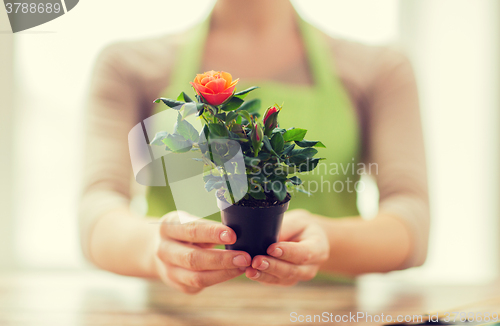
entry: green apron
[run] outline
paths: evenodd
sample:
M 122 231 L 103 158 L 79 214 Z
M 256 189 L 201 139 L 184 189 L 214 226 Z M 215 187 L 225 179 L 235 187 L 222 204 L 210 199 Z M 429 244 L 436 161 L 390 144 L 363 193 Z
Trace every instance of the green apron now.
M 332 58 L 325 39 L 319 31 L 307 23 L 299 19 L 300 28 L 308 59 L 309 68 L 313 78 L 313 86 L 288 84 L 264 80 L 249 82 L 241 79 L 237 86 L 238 91 L 254 85 L 261 88 L 250 93 L 246 100 L 259 97 L 262 101 L 261 115 L 266 108 L 275 104 L 284 104 L 283 109 L 279 116 L 279 123 L 282 128 L 296 127 L 308 130 L 305 140 L 321 140 L 327 148 L 319 148 L 318 157 L 325 158 L 312 173 L 299 175 L 304 182 L 304 189 L 312 192 L 311 196 L 298 192 L 293 193 L 289 209 L 301 208 L 317 214 L 329 217 L 359 216 L 356 204 L 355 182 L 359 180 L 359 176 L 356 172 L 360 154 L 360 133 L 353 106 L 331 63 Z M 192 30 L 188 41 L 182 49 L 173 70 L 168 87 L 160 96 L 174 98 L 182 91 L 192 95 L 190 83 L 198 73 L 202 73 L 200 66 L 206 37 L 209 27 L 209 18 Z M 149 187 L 147 192 L 148 216 L 161 216 L 176 209 L 169 185 L 161 187 Z M 156 104 L 154 113 L 167 109 L 164 105 Z M 220 221 L 220 212 L 207 218 Z

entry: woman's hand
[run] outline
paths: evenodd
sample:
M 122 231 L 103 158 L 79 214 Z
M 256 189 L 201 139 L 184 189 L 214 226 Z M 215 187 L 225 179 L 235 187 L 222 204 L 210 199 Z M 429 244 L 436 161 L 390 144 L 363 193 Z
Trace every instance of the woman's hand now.
M 297 209 L 286 213 L 285 214 L 280 236 L 280 241 L 271 245 L 267 250 L 268 256 L 255 256 L 250 267 L 246 268 L 246 276 L 251 279 L 262 283 L 288 286 L 296 284 L 299 281 L 304 281 L 309 280 L 315 277 L 320 267 L 329 257 L 329 242 L 326 234 L 318 224 L 314 223 L 314 217 L 306 210 Z
M 166 283 L 186 293 L 194 294 L 209 286 L 226 281 L 242 274 L 252 261 L 248 253 L 240 251 L 213 249 L 214 244 L 233 244 L 236 240 L 236 235 L 232 229 L 217 222 L 201 219 L 185 224 L 180 224 L 178 214 L 188 214 L 184 212 L 179 211 L 166 214 L 161 221 L 159 238 L 156 245 L 156 252 L 155 263 L 158 276 Z

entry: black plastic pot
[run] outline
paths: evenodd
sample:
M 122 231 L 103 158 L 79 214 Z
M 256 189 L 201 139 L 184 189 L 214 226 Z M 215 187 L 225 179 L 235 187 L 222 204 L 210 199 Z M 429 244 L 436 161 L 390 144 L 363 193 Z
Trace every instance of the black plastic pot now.
M 250 254 L 252 258 L 258 255 L 267 255 L 267 248 L 272 244 L 278 241 L 279 234 L 281 227 L 284 212 L 288 209 L 289 201 L 283 204 L 269 207 L 250 207 L 235 205 L 230 205 L 218 198 L 217 197 L 218 205 L 221 210 L 222 223 L 234 230 L 237 236 L 237 241 L 231 245 L 224 245 L 227 250 L 239 250 L 244 251 Z

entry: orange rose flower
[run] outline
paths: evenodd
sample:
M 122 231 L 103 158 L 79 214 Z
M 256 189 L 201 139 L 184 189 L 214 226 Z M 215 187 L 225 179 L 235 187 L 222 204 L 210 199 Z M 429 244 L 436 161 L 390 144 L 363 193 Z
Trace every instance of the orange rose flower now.
M 232 77 L 229 73 L 221 71 L 214 71 L 212 70 L 196 76 L 193 82 L 190 83 L 198 94 L 206 103 L 217 106 L 223 103 L 233 95 L 235 87 L 239 80 L 232 81 Z

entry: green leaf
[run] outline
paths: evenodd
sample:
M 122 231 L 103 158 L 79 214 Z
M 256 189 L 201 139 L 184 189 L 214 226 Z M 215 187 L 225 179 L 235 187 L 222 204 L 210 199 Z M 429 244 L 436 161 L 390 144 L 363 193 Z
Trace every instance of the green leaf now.
M 272 181 L 276 181 L 285 182 L 286 180 L 286 176 L 284 172 L 284 170 L 279 167 L 275 169 L 267 176 L 268 179 Z
M 308 159 L 308 160 L 297 165 L 298 167 L 298 172 L 307 172 L 313 170 L 318 164 L 321 159 L 322 161 L 322 158 L 316 158 L 312 159 Z
M 292 129 L 288 129 L 283 135 L 284 140 L 285 142 L 292 141 L 302 141 L 305 136 L 307 132 L 307 130 L 298 128 L 294 128 Z
M 245 138 L 243 138 L 239 135 L 233 132 L 229 131 L 228 135 L 230 139 L 242 142 L 249 142 L 249 139 Z
M 179 110 L 180 114 L 181 112 L 182 119 L 185 119 L 187 117 L 196 113 L 203 108 L 203 104 L 201 103 L 190 102 L 182 105 L 182 106 Z
M 287 192 L 287 188 L 285 182 L 276 180 L 276 181 L 271 182 L 271 188 L 274 194 L 279 201 L 283 201 L 285 199 Z
M 209 137 L 209 130 L 208 125 L 205 124 L 199 134 L 199 140 L 203 142 L 206 142 L 208 137 Z
M 278 165 L 277 171 L 278 169 L 284 172 L 281 174 L 288 175 L 293 174 L 298 172 L 298 170 L 297 166 L 293 165 L 293 164 L 289 166 L 284 163 L 282 163 L 279 167 Z
M 253 166 L 257 166 L 259 164 L 260 160 L 260 159 L 254 157 L 246 156 L 245 154 L 244 159 L 244 161 L 246 165 Z
M 271 138 L 270 142 L 272 147 L 276 153 L 280 153 L 283 151 L 284 145 L 284 140 L 283 136 L 279 133 L 275 133 Z
M 236 166 L 234 162 L 225 162 L 224 166 L 225 170 L 225 171 L 228 175 L 236 173 Z
M 246 111 L 251 114 L 259 111 L 261 106 L 261 100 L 259 99 L 252 99 L 252 100 L 245 102 L 239 107 L 238 111 Z
M 196 104 L 198 112 L 196 114 L 197 117 L 201 116 L 204 112 L 206 108 L 207 105 L 205 103 L 201 102 L 197 103 Z
M 225 184 L 225 182 L 223 181 L 219 181 L 215 183 L 213 187 L 214 189 L 218 189 L 222 188 Z
M 266 195 L 263 192 L 259 191 L 254 191 L 250 190 L 247 192 L 251 195 L 250 196 L 257 200 L 264 200 L 266 199 Z
M 238 109 L 237 113 L 244 118 L 249 122 L 252 120 L 250 115 L 249 112 L 245 111 L 239 111 Z
M 236 97 L 232 97 L 227 103 L 220 107 L 224 111 L 232 111 L 237 109 L 245 102 L 241 99 Z
M 268 182 L 268 180 L 266 176 L 263 172 L 263 171 L 258 172 L 260 173 L 252 173 L 248 174 L 248 180 L 254 183 L 258 183 L 262 184 L 266 182 Z
M 221 113 L 217 114 L 216 113 L 215 117 L 218 118 L 218 119 L 223 121 L 226 122 L 226 113 L 224 112 Z
M 210 174 L 207 174 L 203 175 L 203 181 L 206 183 L 208 183 L 209 180 L 214 179 L 214 183 L 215 182 L 222 179 L 220 178 L 222 177 L 216 176 L 214 175 L 209 173 Z
M 302 184 L 302 180 L 296 176 L 292 176 L 294 177 L 289 178 L 290 182 L 295 185 L 299 185 Z
M 278 155 L 274 150 L 272 147 L 272 146 L 268 137 L 266 136 L 264 136 L 263 142 L 265 147 L 268 149 L 271 154 L 273 154 L 278 157 Z
M 239 114 L 236 120 L 236 124 L 237 124 L 241 125 L 242 123 L 242 116 L 240 115 Z
M 227 137 L 228 135 L 228 131 L 224 125 L 215 123 L 210 123 L 209 126 L 210 134 L 211 136 L 220 137 Z
M 260 152 L 257 157 L 259 160 L 264 161 L 268 160 L 271 157 L 269 153 Z
M 181 92 L 178 97 L 177 100 L 177 101 L 186 102 L 193 102 L 193 101 L 185 92 Z
M 203 177 L 203 178 L 205 182 L 205 188 L 207 192 L 209 192 L 214 189 L 218 189 L 224 186 L 224 182 L 221 177 L 217 177 L 210 175 L 206 176 Z
M 293 186 L 293 188 L 299 192 L 306 194 L 309 196 L 313 195 L 312 194 L 304 189 L 303 187 L 299 186 Z
M 292 144 L 290 145 L 286 145 L 286 146 L 283 151 L 282 155 L 285 156 L 289 155 L 290 152 L 294 149 L 295 145 L 296 144 Z
M 312 148 L 301 148 L 299 149 L 295 149 L 291 151 L 289 159 L 290 163 L 299 163 L 311 158 L 315 155 L 316 155 L 318 151 L 316 149 Z
M 248 94 L 250 92 L 254 90 L 260 88 L 256 86 L 252 86 L 254 87 L 251 87 L 242 91 L 235 93 L 234 96 L 235 97 L 242 99 L 246 97 Z
M 248 183 L 247 176 L 244 174 L 228 174 L 227 176 L 228 178 L 231 192 L 235 200 L 239 200 L 245 196 L 247 192 Z
M 322 142 L 318 141 L 311 141 L 303 140 L 301 141 L 295 141 L 295 143 L 300 147 L 304 147 L 302 148 L 309 147 L 317 147 L 326 148 L 326 147 Z
M 191 142 L 180 135 L 176 134 L 169 134 L 164 140 L 163 138 L 163 143 L 173 152 L 177 153 L 181 153 L 189 151 L 192 147 L 192 143 Z
M 154 103 L 158 103 L 162 102 L 166 105 L 171 108 L 174 108 L 178 106 L 180 107 L 181 106 L 186 103 L 178 101 L 166 98 L 159 98 L 155 100 Z
M 232 120 L 236 119 L 238 117 L 238 113 L 237 113 L 233 111 L 231 112 L 229 112 L 226 117 L 226 123 L 228 123 L 232 122 Z
M 205 188 L 207 192 L 209 192 L 214 189 L 214 186 L 216 182 L 219 182 L 214 178 L 210 178 L 205 184 Z
M 290 157 L 301 156 L 299 155 L 306 156 L 307 158 L 311 158 L 318 153 L 318 150 L 314 148 L 299 148 L 291 151 L 290 156 Z
M 150 145 L 162 146 L 164 145 L 163 140 L 170 134 L 167 132 L 164 131 L 156 133 L 156 134 L 153 140 L 151 141 Z
M 185 138 L 190 140 L 194 142 L 198 142 L 199 140 L 199 136 L 198 132 L 188 121 L 184 120 L 182 120 L 182 118 L 181 114 L 178 114 L 177 122 L 175 126 L 174 127 L 174 132 L 179 134 Z

